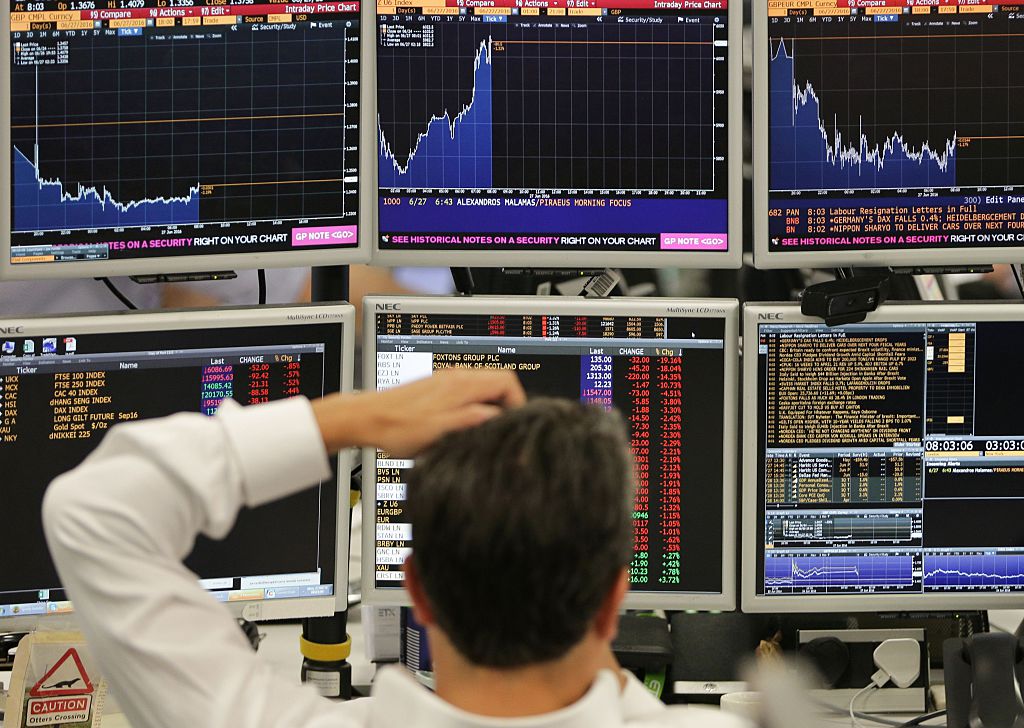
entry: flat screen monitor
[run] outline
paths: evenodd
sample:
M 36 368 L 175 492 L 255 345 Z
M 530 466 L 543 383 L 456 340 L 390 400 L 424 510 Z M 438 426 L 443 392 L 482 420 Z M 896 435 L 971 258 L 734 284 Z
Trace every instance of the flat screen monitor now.
M 581 265 L 739 267 L 741 251 L 742 113 L 741 43 L 742 3 L 736 0 L 667 1 L 643 0 L 382 0 L 376 7 L 376 223 L 373 258 L 383 264 L 577 267 Z
M 573 300 L 476 297 L 469 299 L 366 298 L 364 302 L 365 386 L 381 389 L 433 375 L 433 371 L 447 367 L 498 368 L 515 371 L 529 395 L 565 397 L 620 411 L 628 420 L 638 479 L 634 505 L 634 554 L 629 567 L 631 589 L 626 602 L 629 607 L 732 610 L 735 606 L 735 529 L 738 303 L 730 300 L 665 299 Z M 407 474 L 415 462 L 372 451 L 365 452 L 362 561 L 363 598 L 379 604 L 406 604 L 402 566 L 415 541 L 404 507 Z
M 46 547 L 39 511 L 45 490 L 54 478 L 79 464 L 116 424 L 184 412 L 212 415 L 225 397 L 247 405 L 297 395 L 314 397 L 351 388 L 354 312 L 349 305 L 316 305 L 150 313 L 4 319 L 0 331 L 0 485 L 0 552 L 6 556 L 0 574 L 0 631 L 58 622 L 71 608 Z M 239 616 L 255 619 L 329 615 L 347 601 L 348 497 L 349 457 L 343 456 L 330 479 L 283 500 L 241 512 L 231 533 L 221 542 L 200 537 L 186 563 L 207 590 Z
M 754 133 L 754 216 L 755 264 L 761 268 L 869 265 L 920 266 L 1024 261 L 1024 168 L 1017 162 L 1024 152 L 1024 99 L 1017 85 L 1019 59 L 1024 49 L 1024 8 L 1018 3 L 983 4 L 972 0 L 775 0 L 753 3 Z
M 360 0 L 299 3 L 228 0 L 5 0 L 0 6 L 0 29 L 5 45 L 0 67 L 0 278 L 48 278 L 171 273 L 360 262 L 370 257 L 359 245 L 360 22 Z
M 802 315 L 795 305 L 754 305 L 745 308 L 744 417 L 743 611 L 790 612 L 980 609 L 1017 607 L 1024 596 L 1024 428 L 1019 406 L 1024 399 L 1024 327 L 1018 305 L 886 305 L 863 323 L 832 328 Z

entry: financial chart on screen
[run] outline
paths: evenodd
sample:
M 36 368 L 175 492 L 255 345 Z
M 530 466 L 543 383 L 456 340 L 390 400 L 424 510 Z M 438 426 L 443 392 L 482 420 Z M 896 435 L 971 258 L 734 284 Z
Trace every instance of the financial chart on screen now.
M 254 2 L 250 0 L 11 0 L 9 62 L 11 185 L 11 265 L 27 267 L 68 262 L 187 257 L 221 253 L 250 253 L 353 248 L 357 245 L 359 54 L 359 2 Z
M 1024 365 L 1024 323 L 963 318 L 952 314 L 950 319 L 926 323 L 884 322 L 828 328 L 820 324 L 760 324 L 757 345 L 757 528 L 756 593 L 769 607 L 774 596 L 812 597 L 805 603 L 813 609 L 816 597 L 863 595 L 919 598 L 923 595 L 993 594 L 1024 591 L 1024 432 L 1019 415 L 1019 368 Z
M 639 0 L 424 0 L 408 3 L 384 0 L 378 4 L 377 33 L 379 248 L 383 250 L 577 250 L 626 252 L 661 251 L 727 252 L 728 9 L 726 0 L 702 2 Z
M 638 481 L 633 507 L 634 555 L 629 568 L 633 591 L 669 595 L 674 593 L 717 595 L 723 591 L 723 433 L 726 427 L 725 321 L 722 317 L 692 318 L 646 315 L 478 314 L 436 310 L 431 313 L 385 313 L 376 315 L 376 382 L 379 390 L 431 375 L 436 370 L 451 367 L 508 369 L 516 373 L 530 396 L 568 397 L 623 412 L 629 425 Z M 374 587 L 384 593 L 403 587 L 402 565 L 413 546 L 414 535 L 404 509 L 407 473 L 414 463 L 382 452 L 377 455 L 373 551 Z
M 0 618 L 63 613 L 71 608 L 46 548 L 40 514 L 44 491 L 53 479 L 79 464 L 100 445 L 110 429 L 121 423 L 187 412 L 213 415 L 227 397 L 247 406 L 298 395 L 315 398 L 339 389 L 342 336 L 339 324 L 234 326 L 172 330 L 93 331 L 82 334 L 68 317 L 71 330 L 49 329 L 47 335 L 0 336 L 0 457 L 4 470 L 0 491 L 7 523 L 0 536 L 0 548 L 20 555 L 0 572 Z M 186 563 L 220 602 L 276 601 L 278 609 L 295 609 L 293 600 L 330 597 L 335 593 L 338 496 L 337 479 L 333 477 L 308 490 L 265 506 L 243 510 L 226 540 L 215 542 L 201 536 Z
M 1017 1 L 985 5 L 968 0 L 822 0 L 810 3 L 794 0 L 772 1 L 768 10 L 767 86 L 768 108 L 768 251 L 804 252 L 883 250 L 902 251 L 1016 247 L 1024 244 L 1024 102 L 1018 65 L 1024 49 L 1024 5 Z

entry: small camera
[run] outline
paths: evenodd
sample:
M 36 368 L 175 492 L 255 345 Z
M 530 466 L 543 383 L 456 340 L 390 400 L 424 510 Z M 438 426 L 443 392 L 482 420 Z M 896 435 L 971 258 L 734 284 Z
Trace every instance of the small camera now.
M 890 286 L 889 276 L 874 274 L 826 282 L 808 287 L 803 293 L 801 305 L 802 314 L 823 319 L 828 327 L 864 321 L 868 313 L 873 311 L 888 298 Z

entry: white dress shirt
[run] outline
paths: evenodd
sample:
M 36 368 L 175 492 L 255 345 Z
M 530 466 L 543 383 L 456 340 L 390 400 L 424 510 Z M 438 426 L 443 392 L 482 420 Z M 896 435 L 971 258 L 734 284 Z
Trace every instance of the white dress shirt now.
M 329 460 L 308 400 L 297 398 L 244 408 L 225 400 L 215 418 L 192 413 L 114 427 L 81 466 L 57 479 L 46 493 L 43 516 L 49 547 L 91 647 L 134 728 L 266 727 L 355 728 L 481 728 L 499 726 L 522 728 L 602 728 L 606 726 L 680 726 L 684 728 L 738 728 L 738 720 L 711 710 L 666 708 L 631 677 L 623 691 L 612 672 L 602 672 L 581 700 L 560 711 L 534 717 L 510 719 L 487 718 L 462 711 L 418 685 L 402 668 L 393 667 L 380 672 L 371 698 L 341 704 L 321 697 L 312 688 L 282 680 L 256 655 L 228 612 L 197 584 L 197 577 L 181 565 L 199 532 L 218 539 L 228 534 L 242 505 L 256 506 L 296 492 L 330 475 Z

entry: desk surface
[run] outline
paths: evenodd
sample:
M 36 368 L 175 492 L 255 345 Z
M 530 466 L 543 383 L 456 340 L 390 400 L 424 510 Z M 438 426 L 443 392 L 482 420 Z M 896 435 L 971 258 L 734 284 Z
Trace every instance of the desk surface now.
M 259 657 L 269 663 L 274 671 L 283 679 L 296 683 L 300 682 L 300 674 L 303 657 L 299 651 L 299 637 L 302 631 L 298 624 L 262 624 L 259 631 L 265 636 L 258 651 Z M 351 662 L 353 669 L 353 683 L 357 685 L 369 685 L 372 681 L 376 667 L 366 659 L 363 637 L 363 632 L 359 614 L 360 610 L 355 608 L 349 621 L 349 633 L 353 640 Z M 108 703 L 109 708 L 119 712 L 108 713 L 103 720 L 103 728 L 129 728 L 128 722 L 116 707 L 116 697 Z M 4 725 L 0 719 L 0 728 Z
M 269 662 L 282 679 L 299 682 L 302 658 L 298 648 L 298 641 L 301 630 L 299 624 L 266 624 L 259 627 L 265 637 L 258 652 L 260 658 Z M 366 659 L 361 611 L 357 608 L 350 611 L 349 632 L 353 642 L 350 662 L 353 668 L 353 683 L 357 685 L 369 685 L 377 668 Z M 1024 610 L 1003 610 L 990 612 L 990 619 L 995 628 L 1013 631 L 1024 617 Z M 820 724 L 823 728 L 834 726 L 850 727 L 850 718 L 840 715 L 821 715 Z M 104 718 L 104 728 L 128 728 L 128 724 L 123 715 L 118 713 Z M 914 716 L 895 716 L 889 716 L 895 718 Z

